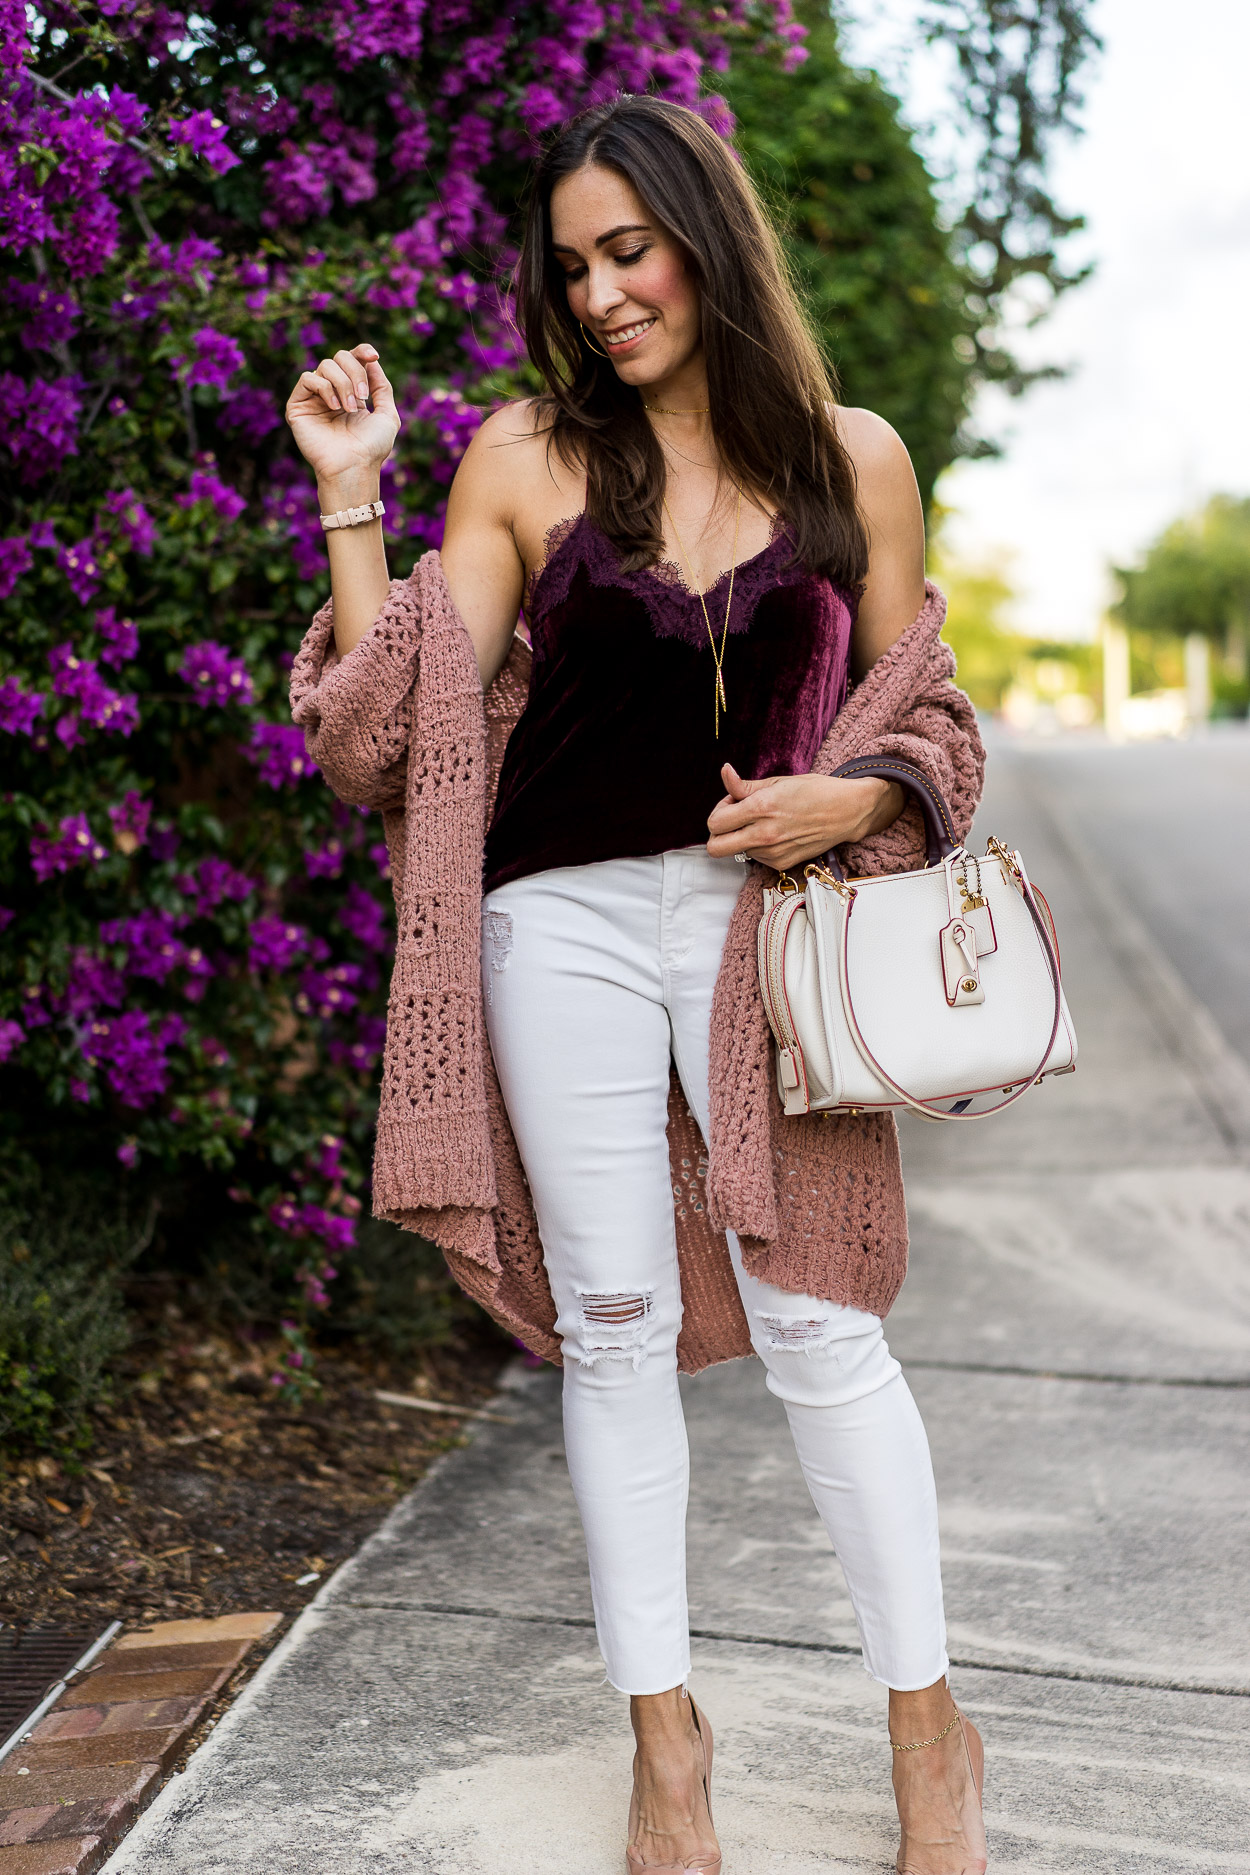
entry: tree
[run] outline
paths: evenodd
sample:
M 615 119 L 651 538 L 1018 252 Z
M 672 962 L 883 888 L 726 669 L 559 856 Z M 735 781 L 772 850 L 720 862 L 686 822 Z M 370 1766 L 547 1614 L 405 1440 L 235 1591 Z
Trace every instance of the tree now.
M 727 95 L 738 121 L 737 139 L 750 169 L 786 230 L 790 261 L 808 302 L 815 329 L 840 378 L 846 401 L 876 409 L 898 429 L 912 454 L 926 505 L 937 476 L 960 450 L 959 434 L 967 414 L 978 317 L 967 305 L 970 277 L 952 254 L 950 233 L 942 227 L 931 179 L 899 116 L 898 105 L 872 73 L 855 71 L 841 57 L 836 25 L 826 10 L 807 0 L 798 9 L 807 30 L 805 62 L 792 74 L 763 59 L 738 59 L 727 77 Z
M 1122 591 L 1111 610 L 1129 629 L 1155 639 L 1201 635 L 1220 647 L 1223 654 L 1216 681 L 1216 702 L 1228 712 L 1244 714 L 1250 701 L 1246 647 L 1250 637 L 1250 500 L 1220 495 L 1213 497 L 1199 514 L 1175 521 L 1149 546 L 1138 567 L 1114 569 Z
M 1050 190 L 1047 170 L 1055 140 L 1079 130 L 1082 71 L 1101 43 L 1090 24 L 1091 0 L 927 0 L 920 24 L 926 39 L 950 47 L 956 66 L 955 103 L 969 126 L 974 153 L 965 205 L 954 228 L 956 250 L 977 283 L 968 305 L 982 312 L 983 323 L 975 335 L 978 373 L 1017 394 L 1041 377 L 1058 375 L 1054 367 L 1022 368 L 1002 343 L 1001 328 L 1006 301 L 1025 278 L 1043 289 L 1033 320 L 1042 317 L 1053 299 L 1088 277 L 1088 266 L 1069 270 L 1062 256 L 1067 240 L 1085 226 L 1083 216 L 1062 211 Z
M 819 335 L 840 376 L 846 400 L 872 407 L 896 426 L 912 453 L 926 506 L 939 473 L 956 457 L 990 453 L 967 425 L 977 388 L 991 381 L 1016 394 L 1048 369 L 1025 370 L 1002 338 L 1001 320 L 1009 290 L 1026 274 L 1045 283 L 1052 298 L 1086 276 L 1063 265 L 1062 244 L 1083 222 L 1060 213 L 1044 186 L 1051 137 L 1074 129 L 1077 69 L 1096 41 L 1081 19 L 1085 8 L 1059 0 L 1041 0 L 1029 10 L 985 0 L 969 6 L 939 5 L 922 29 L 953 45 L 957 75 L 956 105 L 974 153 L 968 178 L 971 198 L 952 230 L 896 101 L 874 73 L 851 68 L 841 52 L 838 23 L 821 0 L 798 0 L 808 58 L 794 73 L 739 55 L 725 85 L 747 162 L 786 228 L 791 262 L 806 291 Z

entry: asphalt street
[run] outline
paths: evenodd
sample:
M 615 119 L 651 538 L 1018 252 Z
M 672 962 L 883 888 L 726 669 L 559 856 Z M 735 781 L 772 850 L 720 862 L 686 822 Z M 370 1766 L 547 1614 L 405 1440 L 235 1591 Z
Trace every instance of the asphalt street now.
M 927 1421 L 938 1475 L 954 1687 L 986 1734 L 991 1870 L 1030 1875 L 1168 1875 L 1250 1869 L 1250 1105 L 1244 787 L 1250 742 L 1117 749 L 1075 744 L 997 746 L 980 828 L 1020 846 L 1058 921 L 1081 1067 L 984 1125 L 903 1127 L 913 1242 L 912 1272 L 887 1327 Z M 440 1466 L 325 1588 L 222 1723 L 109 1862 L 110 1875 L 413 1875 L 620 1875 L 630 1774 L 623 1700 L 605 1685 L 591 1627 L 584 1555 L 561 1449 L 557 1377 L 516 1372 L 495 1424 Z M 844 1584 L 807 1498 L 783 1420 L 755 1362 L 738 1362 L 684 1384 L 692 1444 L 691 1577 L 696 1689 L 717 1727 L 717 1820 L 729 1875 L 885 1875 L 896 1850 L 882 1690 L 864 1676 Z
M 1200 738 L 1117 747 L 1082 737 L 1007 746 L 1007 758 L 1065 822 L 1077 829 L 1175 968 L 1216 1019 L 1227 1041 L 1250 1063 L 1250 730 L 1231 725 L 1216 725 Z

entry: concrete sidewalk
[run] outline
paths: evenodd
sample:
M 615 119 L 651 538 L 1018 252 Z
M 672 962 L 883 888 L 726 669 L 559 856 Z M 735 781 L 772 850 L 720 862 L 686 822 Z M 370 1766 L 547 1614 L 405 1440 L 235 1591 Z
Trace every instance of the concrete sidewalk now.
M 1080 864 L 1074 825 L 1059 826 L 1022 765 L 1001 756 L 979 826 L 1020 844 L 1057 914 L 1082 1067 L 986 1126 L 905 1129 L 914 1269 L 889 1327 L 930 1429 L 941 1498 L 955 1688 L 986 1734 L 991 1870 L 1113 1875 L 1250 1869 L 1250 1516 L 1246 1488 L 1250 1381 L 1250 1073 L 1221 1048 L 1168 969 Z M 495 1425 L 441 1466 L 323 1591 L 212 1737 L 107 1864 L 110 1875 L 411 1875 L 620 1875 L 631 1747 L 621 1697 L 602 1684 L 580 1536 L 561 1450 L 557 1377 L 519 1376 Z M 693 1463 L 690 1566 L 696 1688 L 717 1728 L 716 1812 L 729 1875 L 863 1875 L 892 1868 L 896 1843 L 881 1691 L 862 1672 L 845 1588 L 801 1482 L 782 1412 L 752 1361 L 686 1383 Z

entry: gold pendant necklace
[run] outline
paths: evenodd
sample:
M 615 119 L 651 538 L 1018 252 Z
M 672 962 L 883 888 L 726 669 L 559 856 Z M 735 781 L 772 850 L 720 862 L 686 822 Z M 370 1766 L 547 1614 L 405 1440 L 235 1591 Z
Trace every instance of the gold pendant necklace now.
M 738 543 L 741 508 L 743 496 L 739 485 L 729 585 L 724 622 L 719 650 L 711 624 L 703 591 L 699 587 L 674 520 L 665 500 L 661 503 L 670 526 L 693 590 L 697 593 L 703 614 L 715 665 L 714 710 L 714 734 L 719 739 L 719 716 L 722 711 L 728 712 L 723 676 L 723 664 L 731 612 Z

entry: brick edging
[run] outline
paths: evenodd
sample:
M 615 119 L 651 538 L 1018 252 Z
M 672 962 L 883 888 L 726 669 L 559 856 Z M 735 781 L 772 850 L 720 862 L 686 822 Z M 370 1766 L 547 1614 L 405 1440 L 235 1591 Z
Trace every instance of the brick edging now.
M 27 1738 L 0 1761 L 0 1875 L 93 1875 L 153 1796 L 209 1706 L 252 1647 L 285 1620 L 280 1611 L 173 1621 L 120 1635 L 79 1679 L 75 1680 Z

